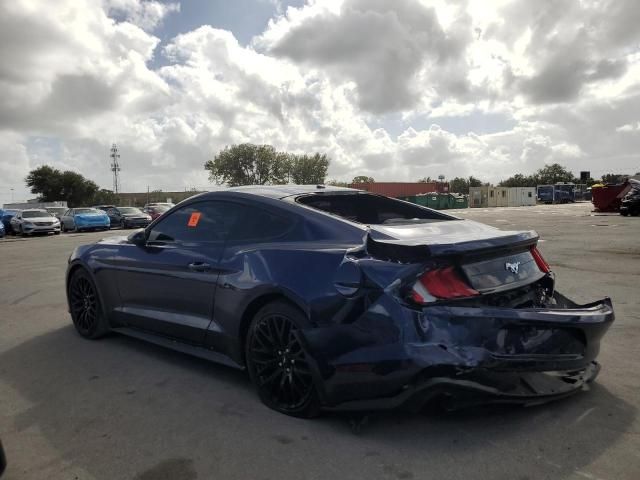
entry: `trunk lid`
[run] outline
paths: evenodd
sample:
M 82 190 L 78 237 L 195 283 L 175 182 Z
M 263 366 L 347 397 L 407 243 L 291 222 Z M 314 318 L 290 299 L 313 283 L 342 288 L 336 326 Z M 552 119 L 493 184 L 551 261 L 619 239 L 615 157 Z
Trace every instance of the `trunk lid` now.
M 367 250 L 373 257 L 401 263 L 427 263 L 431 260 L 440 260 L 456 267 L 463 273 L 471 287 L 481 293 L 488 293 L 514 288 L 540 280 L 545 274 L 538 266 L 531 252 L 531 248 L 537 244 L 538 236 L 535 231 L 505 231 L 473 221 L 465 220 L 454 220 L 415 224 L 387 226 L 385 225 L 371 226 L 367 240 Z
M 468 220 L 447 220 L 425 223 L 387 226 L 383 225 L 371 225 L 369 232 L 369 244 L 383 248 L 387 246 L 399 251 L 404 249 L 411 250 L 425 258 L 472 254 L 501 250 L 506 248 L 515 249 L 537 244 L 538 236 L 535 231 L 504 231 L 481 223 Z

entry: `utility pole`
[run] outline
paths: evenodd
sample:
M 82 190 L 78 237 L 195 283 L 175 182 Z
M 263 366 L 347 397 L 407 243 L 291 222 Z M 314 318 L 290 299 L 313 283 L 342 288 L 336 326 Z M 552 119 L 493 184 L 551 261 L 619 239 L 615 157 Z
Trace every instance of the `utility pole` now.
M 119 173 L 121 169 L 118 160 L 120 157 L 117 146 L 114 142 L 110 150 L 111 165 L 111 170 L 113 173 L 113 190 L 116 195 L 119 193 L 120 187 Z

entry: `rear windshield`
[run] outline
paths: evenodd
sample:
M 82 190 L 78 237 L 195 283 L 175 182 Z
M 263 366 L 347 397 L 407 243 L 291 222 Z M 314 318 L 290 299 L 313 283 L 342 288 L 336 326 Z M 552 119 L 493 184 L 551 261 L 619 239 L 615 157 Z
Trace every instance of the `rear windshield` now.
M 23 218 L 35 218 L 48 217 L 52 216 L 47 212 L 45 211 L 25 211 L 21 214 Z
M 118 207 L 118 211 L 119 210 L 121 214 L 139 214 L 143 213 L 137 208 L 131 207 Z
M 75 210 L 75 214 L 104 214 L 103 212 L 96 209 L 90 208 L 80 208 L 82 209 L 77 209 Z
M 164 213 L 164 212 L 168 211 L 171 207 L 164 205 L 153 205 L 149 207 L 148 207 L 151 211 Z
M 371 225 L 398 225 L 416 223 L 425 223 L 444 220 L 451 220 L 453 217 L 422 207 L 383 196 L 367 194 L 319 194 L 300 197 L 296 200 L 303 204 L 341 217 L 354 222 Z

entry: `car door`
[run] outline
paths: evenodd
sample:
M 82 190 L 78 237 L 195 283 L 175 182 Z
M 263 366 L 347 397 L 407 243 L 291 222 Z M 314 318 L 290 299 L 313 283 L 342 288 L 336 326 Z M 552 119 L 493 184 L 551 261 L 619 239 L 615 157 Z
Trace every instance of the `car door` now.
M 73 223 L 73 209 L 68 209 L 62 216 L 60 220 L 65 229 L 71 230 L 74 228 Z
M 116 208 L 112 207 L 109 207 L 104 209 L 105 213 L 106 212 L 110 219 L 110 223 L 111 227 L 115 227 L 120 226 L 121 222 L 122 222 L 122 218 L 119 212 Z
M 18 233 L 22 230 L 20 230 L 21 220 L 21 212 L 17 212 L 12 218 L 10 222 L 14 233 Z
M 238 218 L 237 210 L 234 204 L 218 201 L 202 201 L 183 206 L 146 231 L 147 240 L 144 245 L 124 244 L 115 259 L 121 303 L 117 309 L 121 322 L 128 326 L 194 344 L 202 344 L 212 316 L 215 290 L 219 272 L 219 264 L 228 231 Z

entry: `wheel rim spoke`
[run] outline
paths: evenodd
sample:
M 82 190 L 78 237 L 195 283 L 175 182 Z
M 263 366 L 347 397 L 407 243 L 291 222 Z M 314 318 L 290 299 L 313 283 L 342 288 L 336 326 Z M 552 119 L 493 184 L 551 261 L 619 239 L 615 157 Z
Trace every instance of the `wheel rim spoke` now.
M 258 388 L 264 392 L 279 409 L 287 411 L 294 410 L 303 406 L 313 391 L 313 384 L 311 370 L 301 345 L 296 334 L 296 325 L 286 317 L 281 315 L 273 315 L 262 318 L 256 326 L 250 342 L 248 354 L 251 361 L 251 367 L 257 380 Z
M 98 316 L 98 308 L 97 297 L 93 286 L 89 280 L 81 276 L 75 276 L 72 280 L 69 291 L 70 303 L 75 324 L 81 331 L 86 333 L 94 326 Z

